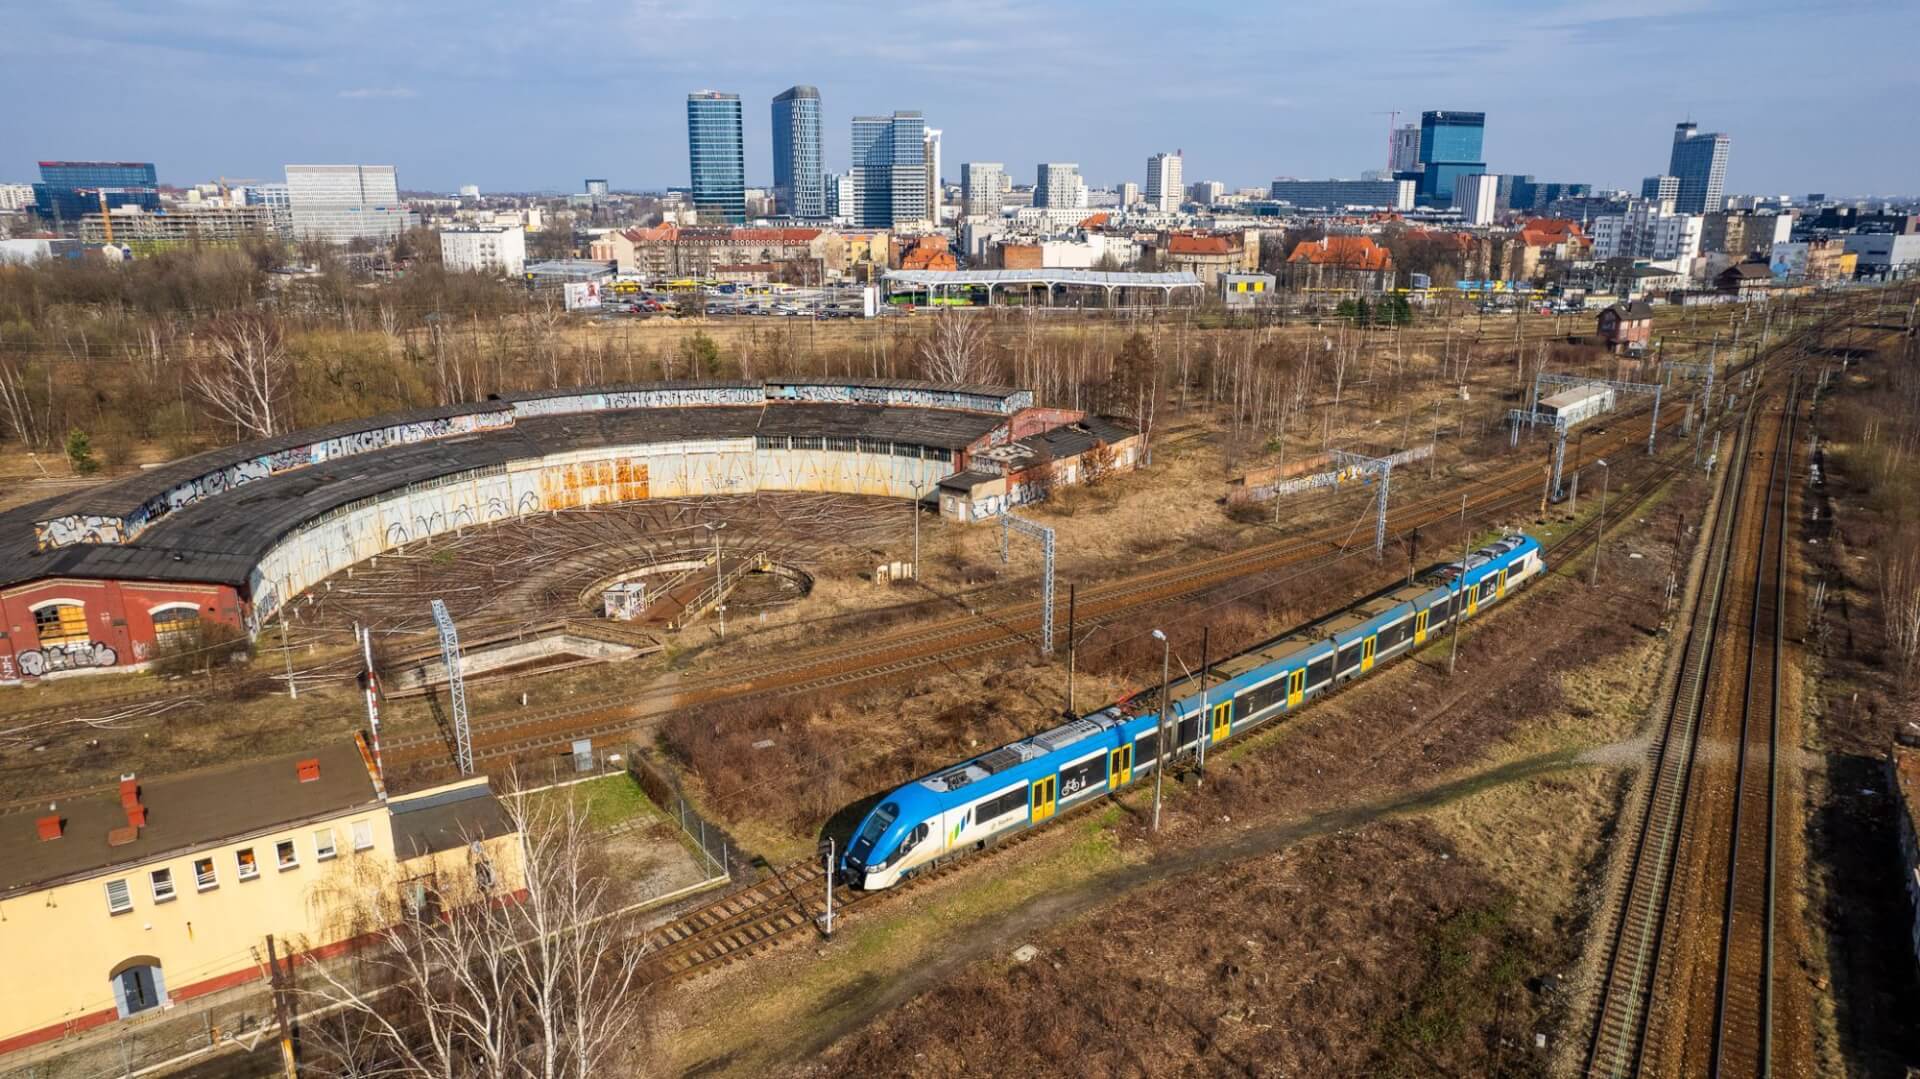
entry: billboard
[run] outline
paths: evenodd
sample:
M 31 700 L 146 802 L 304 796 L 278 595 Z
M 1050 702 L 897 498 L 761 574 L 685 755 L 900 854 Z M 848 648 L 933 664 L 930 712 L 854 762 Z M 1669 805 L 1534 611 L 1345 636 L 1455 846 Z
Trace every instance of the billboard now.
M 601 285 L 596 282 L 575 282 L 564 284 L 563 289 L 566 310 L 571 311 L 587 308 L 599 308 L 601 304 Z

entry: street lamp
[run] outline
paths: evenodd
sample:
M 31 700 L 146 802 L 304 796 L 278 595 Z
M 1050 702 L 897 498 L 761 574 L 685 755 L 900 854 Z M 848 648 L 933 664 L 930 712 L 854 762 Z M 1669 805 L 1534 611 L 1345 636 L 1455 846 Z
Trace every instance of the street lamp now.
M 1156 731 L 1156 747 L 1154 801 L 1152 827 L 1153 832 L 1158 833 L 1161 819 L 1163 780 L 1168 753 L 1166 725 L 1166 714 L 1168 706 L 1170 651 L 1170 640 L 1161 630 L 1156 628 L 1152 632 L 1152 637 L 1163 643 L 1163 665 L 1160 707 Z
M 913 578 L 916 583 L 919 579 L 920 551 L 920 517 L 922 512 L 921 493 L 926 487 L 925 480 L 914 482 L 912 487 L 914 494 L 912 506 L 914 528 L 913 537 Z
M 719 605 L 723 592 L 723 576 L 722 572 L 718 531 L 726 527 L 727 522 L 703 522 L 703 526 L 708 530 L 713 539 L 714 549 L 713 555 L 716 574 L 716 589 L 715 604 Z M 721 635 L 724 637 L 724 627 Z
M 1590 574 L 1590 587 L 1596 586 L 1601 549 L 1604 539 L 1604 521 L 1607 487 L 1610 474 L 1610 467 L 1604 459 L 1596 459 L 1595 463 L 1603 469 L 1603 483 L 1597 521 L 1597 529 L 1594 550 L 1594 557 Z

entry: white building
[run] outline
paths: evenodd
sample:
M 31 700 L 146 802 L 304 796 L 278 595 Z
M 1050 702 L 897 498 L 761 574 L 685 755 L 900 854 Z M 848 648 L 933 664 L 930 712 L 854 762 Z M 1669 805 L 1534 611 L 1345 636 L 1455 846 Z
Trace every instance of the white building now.
M 1414 124 L 1406 124 L 1394 130 L 1391 137 L 1388 171 L 1393 173 L 1412 171 L 1419 167 L 1420 127 Z
M 33 188 L 28 184 L 0 184 L 0 212 L 19 211 L 34 207 Z
M 1897 235 L 1889 233 L 1872 233 L 1847 236 L 1844 242 L 1846 251 L 1856 255 L 1856 272 L 1870 274 L 1909 274 L 1920 270 L 1920 235 Z
M 1218 202 L 1225 193 L 1224 182 L 1215 181 L 1199 181 L 1189 187 L 1187 194 L 1188 201 L 1203 206 L 1211 206 Z
M 1076 227 L 1090 215 L 1085 207 L 1068 206 L 1054 207 L 1033 206 L 1020 208 L 1014 211 L 1013 222 L 1021 228 L 1051 233 Z
M 459 197 L 463 199 L 479 199 L 481 196 L 480 190 L 477 185 L 467 184 L 460 187 L 458 191 Z
M 1458 177 L 1455 183 L 1454 206 L 1461 211 L 1463 224 L 1471 226 L 1486 226 L 1493 222 L 1497 198 L 1499 176 L 1492 174 L 1471 174 Z
M 999 217 L 1006 180 L 1003 162 L 969 162 L 962 165 L 962 198 L 966 217 Z
M 1132 208 L 1140 202 L 1141 194 L 1140 185 L 1130 182 L 1122 182 L 1118 188 L 1118 200 L 1120 208 L 1124 211 Z
M 942 222 L 943 187 L 941 177 L 941 155 L 942 129 L 926 128 L 924 138 L 924 149 L 927 177 L 927 218 L 937 226 Z
M 1170 153 L 1156 153 L 1149 158 L 1147 164 L 1147 178 L 1144 193 L 1145 200 L 1151 209 L 1167 213 L 1175 212 L 1179 209 L 1182 193 L 1183 158 L 1180 152 Z
M 517 276 L 522 272 L 526 257 L 525 229 L 510 225 L 447 228 L 440 232 L 442 262 L 446 269 L 456 272 L 494 273 Z
M 1596 258 L 1631 258 L 1666 263 L 1683 272 L 1690 272 L 1692 263 L 1700 254 L 1704 220 L 1700 215 L 1673 213 L 1660 202 L 1634 200 L 1626 214 L 1608 215 L 1593 219 L 1589 230 L 1593 238 L 1593 253 Z
M 1038 166 L 1032 206 L 1037 207 L 1068 209 L 1084 208 L 1084 183 L 1079 176 L 1077 163 L 1043 163 Z
M 390 165 L 287 165 L 286 170 L 288 192 L 292 210 L 293 232 L 295 239 L 315 239 L 342 246 L 360 238 L 378 244 L 388 243 L 419 222 L 399 198 L 396 169 Z

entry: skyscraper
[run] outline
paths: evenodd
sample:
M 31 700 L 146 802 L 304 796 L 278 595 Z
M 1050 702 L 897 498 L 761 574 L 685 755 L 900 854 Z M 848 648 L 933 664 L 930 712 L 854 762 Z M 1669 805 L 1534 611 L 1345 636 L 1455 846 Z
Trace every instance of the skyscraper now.
M 1080 201 L 1084 186 L 1079 176 L 1077 163 L 1043 163 L 1038 166 L 1032 206 L 1041 207 L 1071 209 L 1084 205 Z
M 1421 129 L 1419 125 L 1407 124 L 1392 131 L 1388 169 L 1390 173 L 1410 172 L 1418 170 L 1420 163 Z
M 1720 133 L 1699 133 L 1697 124 L 1687 121 L 1676 125 L 1668 173 L 1679 180 L 1675 211 L 1685 214 L 1702 214 L 1723 209 L 1724 177 L 1730 146 L 1730 136 Z
M 926 156 L 927 143 L 925 121 L 920 111 L 897 111 L 890 116 L 853 117 L 852 124 L 852 207 L 842 206 L 842 215 L 850 218 L 857 227 L 892 228 L 928 220 L 928 203 Z
M 1657 201 L 1678 199 L 1680 178 L 1672 175 L 1661 175 L 1644 178 L 1640 197 Z
M 779 213 L 798 218 L 818 218 L 826 215 L 819 92 L 814 86 L 797 85 L 774 97 L 772 101 L 772 134 L 775 202 Z
M 698 216 L 703 222 L 738 223 L 746 221 L 743 134 L 741 103 L 738 94 L 702 91 L 687 95 L 687 110 L 691 180 L 691 198 Z
M 1182 196 L 1182 183 L 1183 161 L 1181 152 L 1177 150 L 1172 153 L 1157 153 L 1148 158 L 1145 191 L 1145 201 L 1151 209 L 1169 213 L 1178 211 Z
M 927 216 L 936 226 L 940 224 L 943 195 L 941 181 L 941 152 L 942 130 L 926 128 L 924 139 L 924 154 L 927 176 Z
M 1486 113 L 1437 110 L 1422 113 L 1419 160 L 1423 168 L 1419 189 L 1423 202 L 1433 205 L 1450 205 L 1453 199 L 1456 179 L 1462 175 L 1486 173 L 1486 165 L 1481 157 Z
M 1004 179 L 1004 164 L 997 162 L 969 162 L 962 165 L 962 189 L 964 213 L 968 216 L 998 217 L 1001 209 L 1001 195 Z
M 382 243 L 391 241 L 418 221 L 399 198 L 396 167 L 390 165 L 287 165 L 285 169 L 294 237 L 344 245 L 358 239 Z
M 155 166 L 151 163 L 80 161 L 40 161 L 41 181 L 32 185 L 36 212 L 42 217 L 77 222 L 87 213 L 99 213 L 103 194 L 109 210 L 132 205 L 152 212 L 160 209 Z

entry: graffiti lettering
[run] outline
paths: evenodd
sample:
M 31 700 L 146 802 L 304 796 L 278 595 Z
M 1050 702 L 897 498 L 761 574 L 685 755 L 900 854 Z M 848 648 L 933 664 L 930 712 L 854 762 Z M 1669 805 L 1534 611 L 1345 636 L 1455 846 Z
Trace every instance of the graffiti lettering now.
M 60 671 L 115 666 L 119 660 L 113 647 L 101 642 L 79 642 L 71 644 L 21 652 L 18 657 L 19 669 L 26 677 L 36 677 Z

